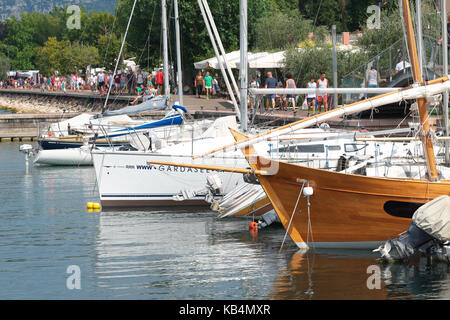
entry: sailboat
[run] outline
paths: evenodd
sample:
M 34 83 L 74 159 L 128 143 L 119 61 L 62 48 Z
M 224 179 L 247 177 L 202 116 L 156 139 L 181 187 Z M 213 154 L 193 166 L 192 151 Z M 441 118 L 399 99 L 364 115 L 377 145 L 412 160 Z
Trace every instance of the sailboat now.
M 183 138 L 186 129 L 191 129 L 192 135 L 202 126 L 204 122 L 185 125 L 185 118 L 188 112 L 183 106 L 175 104 L 170 108 L 168 108 L 170 93 L 167 68 L 168 63 L 167 48 L 167 39 L 164 37 L 165 83 L 165 96 L 157 96 L 138 105 L 128 106 L 119 110 L 107 111 L 106 108 L 111 90 L 110 85 L 108 91 L 101 114 L 93 115 L 85 114 L 54 124 L 48 125 L 39 133 L 38 142 L 41 150 L 33 151 L 34 163 L 50 165 L 93 165 L 91 150 L 118 148 L 135 150 L 152 149 L 152 142 L 166 140 Z M 166 114 L 163 119 L 150 121 L 132 120 L 128 115 L 145 111 L 166 109 Z M 137 0 L 133 4 L 125 33 L 115 67 L 113 77 L 117 72 L 124 45 Z M 167 22 L 163 19 L 163 26 L 165 31 Z M 163 12 L 165 11 L 165 1 L 163 1 Z M 179 100 L 182 102 L 182 92 Z M 164 13 L 162 18 L 166 17 Z
M 432 139 L 432 131 L 429 125 L 425 95 L 417 94 L 417 100 L 421 123 L 423 147 L 427 164 L 427 179 L 418 180 L 412 179 L 396 179 L 373 177 L 342 173 L 310 168 L 284 162 L 276 162 L 269 159 L 261 159 L 257 156 L 250 163 L 253 170 L 263 170 L 262 161 L 270 166 L 276 165 L 278 169 L 274 175 L 256 175 L 277 213 L 282 223 L 294 242 L 301 248 L 315 247 L 338 248 L 375 248 L 386 238 L 396 236 L 407 228 L 416 209 L 423 204 L 441 195 L 450 195 L 450 180 L 441 180 L 437 171 Z M 408 0 L 402 1 L 415 84 L 412 90 L 431 89 L 434 83 L 441 84 L 440 92 L 450 89 L 448 77 L 423 85 L 419 66 Z M 247 137 L 235 131 L 234 135 L 238 142 L 245 142 L 244 152 L 248 160 L 255 156 L 255 151 Z M 373 98 L 376 101 L 382 99 L 384 95 Z M 338 114 L 339 110 L 329 112 Z
M 425 203 L 439 196 L 450 195 L 450 180 L 444 180 L 437 169 L 433 145 L 433 132 L 429 125 L 426 105 L 427 99 L 450 89 L 450 81 L 448 77 L 444 77 L 423 83 L 419 66 L 408 0 L 401 0 L 405 19 L 415 85 L 335 109 L 316 116 L 310 117 L 250 138 L 243 134 L 233 130 L 236 143 L 230 146 L 216 149 L 215 151 L 239 148 L 243 151 L 251 168 L 246 172 L 254 175 L 260 183 L 291 239 L 301 248 L 377 248 L 386 238 L 393 237 L 406 230 L 416 209 Z M 420 133 L 426 164 L 426 179 L 372 177 L 312 168 L 259 156 L 253 145 L 266 139 L 298 130 L 337 117 L 383 106 L 388 103 L 416 99 L 420 117 Z M 223 171 L 234 168 L 216 168 Z

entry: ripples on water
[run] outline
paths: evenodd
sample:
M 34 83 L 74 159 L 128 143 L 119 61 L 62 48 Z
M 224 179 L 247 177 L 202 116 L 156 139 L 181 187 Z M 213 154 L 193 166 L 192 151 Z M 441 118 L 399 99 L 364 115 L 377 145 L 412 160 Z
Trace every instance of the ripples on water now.
M 210 211 L 143 211 L 137 210 L 96 212 L 87 212 L 85 206 L 88 201 L 98 201 L 93 167 L 78 168 L 30 167 L 27 172 L 24 162 L 24 156 L 18 152 L 19 143 L 0 143 L 0 298 L 7 299 L 265 299 L 371 299 L 450 298 L 449 270 L 447 265 L 426 266 L 422 261 L 414 265 L 395 265 L 381 266 L 383 280 L 380 290 L 368 290 L 366 284 L 369 275 L 366 271 L 368 266 L 375 264 L 375 256 L 366 251 L 323 251 L 300 253 L 291 242 L 285 244 L 283 251 L 279 251 L 285 231 L 281 226 L 269 227 L 253 237 L 248 231 L 248 220 L 235 218 L 218 221 Z M 68 265 L 78 265 L 81 270 L 81 290 L 68 290 L 66 286 Z

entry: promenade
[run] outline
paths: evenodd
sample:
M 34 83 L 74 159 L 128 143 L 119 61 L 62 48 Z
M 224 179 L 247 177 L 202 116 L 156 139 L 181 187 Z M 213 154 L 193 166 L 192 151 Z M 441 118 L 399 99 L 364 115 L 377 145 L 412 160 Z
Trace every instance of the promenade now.
M 37 135 L 38 124 L 42 122 L 55 122 L 70 118 L 84 112 L 94 114 L 99 112 L 104 104 L 105 97 L 86 89 L 80 92 L 70 91 L 66 92 L 42 91 L 38 89 L 0 89 L 0 98 L 7 96 L 11 105 L 3 106 L 16 109 L 19 113 L 0 114 L 0 141 L 7 141 L 29 139 L 34 139 Z M 232 102 L 222 98 L 215 98 L 207 99 L 203 95 L 201 99 L 193 95 L 183 95 L 183 105 L 194 118 L 214 118 L 236 114 Z M 273 126 L 277 126 L 293 122 L 307 117 L 308 113 L 297 108 L 296 114 L 291 109 L 287 111 L 276 110 L 272 113 L 266 111 L 257 113 L 249 116 L 249 124 Z M 329 126 L 342 128 L 375 130 L 392 128 L 397 126 L 401 119 L 342 119 L 338 118 L 328 122 Z M 126 95 L 115 95 L 111 94 L 106 109 L 114 110 L 128 105 L 136 96 Z M 149 119 L 161 119 L 164 115 L 165 111 L 150 111 L 131 116 L 132 118 Z M 33 107 L 31 113 L 16 107 L 23 101 Z M 171 95 L 173 104 L 179 100 L 178 95 Z M 406 120 L 403 125 L 407 126 Z

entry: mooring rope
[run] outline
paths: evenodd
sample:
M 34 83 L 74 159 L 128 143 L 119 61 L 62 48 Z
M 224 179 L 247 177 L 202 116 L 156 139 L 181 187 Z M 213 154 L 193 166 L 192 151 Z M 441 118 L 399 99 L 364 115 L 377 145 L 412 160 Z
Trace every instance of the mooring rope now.
M 286 231 L 280 248 L 280 252 L 282 249 L 284 244 L 288 233 L 294 216 L 301 196 L 305 184 L 305 180 L 302 185 L 301 189 L 298 196 L 296 204 L 292 213 L 291 218 L 289 222 L 288 226 L 286 229 Z

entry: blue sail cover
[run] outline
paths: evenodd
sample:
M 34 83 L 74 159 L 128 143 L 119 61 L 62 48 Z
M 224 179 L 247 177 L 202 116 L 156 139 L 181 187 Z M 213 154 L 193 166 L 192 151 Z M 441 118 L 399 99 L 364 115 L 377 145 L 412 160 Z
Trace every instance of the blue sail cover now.
M 111 138 L 126 135 L 134 132 L 138 130 L 150 129 L 167 126 L 174 125 L 179 125 L 183 124 L 183 119 L 182 115 L 178 114 L 172 114 L 160 120 L 143 124 L 138 126 L 133 127 L 129 127 L 113 131 L 107 136 Z M 105 136 L 100 136 L 102 137 L 97 137 L 97 139 L 105 138 Z
M 107 111 L 103 113 L 103 116 L 110 116 L 128 114 L 140 113 L 141 112 L 159 110 L 164 110 L 166 107 L 166 96 L 157 96 L 137 105 L 130 105 L 119 110 Z

